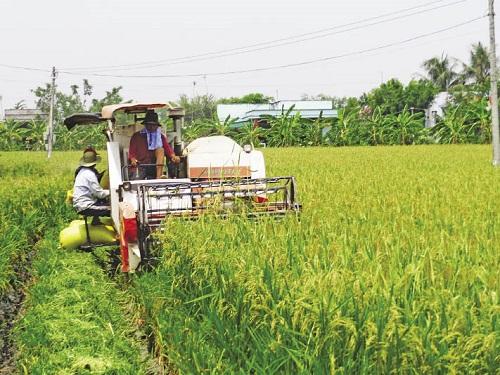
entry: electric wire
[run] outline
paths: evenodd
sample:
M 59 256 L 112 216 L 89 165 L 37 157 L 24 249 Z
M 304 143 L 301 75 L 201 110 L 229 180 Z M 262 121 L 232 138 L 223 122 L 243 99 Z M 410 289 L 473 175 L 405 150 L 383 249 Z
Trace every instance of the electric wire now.
M 207 72 L 180 74 L 146 75 L 103 74 L 97 73 L 85 73 L 62 71 L 58 71 L 62 74 L 82 76 L 108 77 L 121 78 L 171 78 L 186 77 L 221 76 L 248 73 L 274 70 L 307 65 L 320 62 L 324 62 L 359 55 L 384 49 L 413 41 L 435 35 L 467 25 L 487 17 L 483 15 L 445 28 L 422 34 L 396 42 L 393 42 L 378 46 L 337 55 L 319 58 L 293 63 L 272 66 L 230 71 L 216 72 Z
M 423 10 L 367 24 L 362 24 L 364 23 L 386 17 L 441 3 L 448 0 L 438 0 L 412 7 L 344 24 L 322 29 L 315 31 L 277 39 L 234 48 L 175 58 L 131 64 L 114 65 L 90 67 L 72 68 L 60 68 L 66 71 L 82 71 L 86 70 L 97 71 L 106 71 L 148 69 L 154 67 L 169 65 L 174 65 L 205 60 L 249 53 L 307 41 L 356 30 L 405 18 L 439 9 L 464 3 L 469 0 L 460 0 Z M 359 25 L 344 30 L 336 31 L 353 25 Z
M 387 52 L 382 50 L 377 52 L 371 53 L 367 56 L 377 56 L 383 53 L 394 53 L 411 48 L 426 46 L 432 43 L 440 43 L 446 40 L 461 38 L 472 35 L 482 31 L 478 29 L 473 32 L 467 32 L 423 42 L 416 44 L 410 44 L 396 48 L 391 48 L 391 50 Z M 216 84 L 212 84 L 209 86 L 218 88 L 237 87 L 252 87 L 256 88 L 261 87 L 276 87 L 276 84 L 260 84 L 256 83 L 250 84 L 235 84 L 231 81 L 226 83 Z M 178 84 L 148 84 L 147 87 L 153 89 L 182 88 L 188 89 L 192 87 L 192 83 L 190 80 L 188 83 Z M 107 77 L 99 77 L 97 82 L 92 84 L 93 87 L 99 87 L 103 89 L 108 88 L 108 86 L 116 83 L 115 79 L 107 79 Z M 324 82 L 320 83 L 316 82 L 317 83 L 308 82 L 307 85 L 320 86 L 330 86 L 340 83 L 338 82 L 332 83 L 328 83 Z M 137 81 L 130 81 L 127 85 L 127 87 L 143 86 L 144 85 Z M 365 81 L 353 82 L 355 81 L 341 82 L 343 84 L 359 84 L 366 83 Z M 74 82 L 69 77 L 68 75 L 67 81 L 62 81 L 69 85 Z M 279 84 L 284 85 L 296 86 L 296 83 Z
M 3 67 L 11 69 L 22 70 L 28 71 L 47 72 L 51 73 L 51 69 L 35 68 L 31 67 L 19 66 L 6 64 L 0 63 L 0 67 Z
M 300 38 L 304 36 L 317 34 L 323 32 L 382 18 L 392 15 L 406 12 L 431 5 L 441 3 L 448 0 L 438 0 L 392 12 L 377 16 L 366 18 L 361 20 L 316 31 L 297 35 L 266 42 L 257 43 L 252 45 L 225 50 L 165 60 L 158 60 L 166 63 L 146 66 L 134 67 L 133 66 L 143 65 L 148 63 L 108 66 L 111 68 L 103 70 L 92 68 L 63 68 L 60 70 L 67 74 L 82 75 L 91 75 L 98 76 L 98 71 L 104 71 L 146 69 L 154 67 L 192 62 L 224 57 L 257 51 L 305 41 L 342 33 L 380 24 L 446 7 L 459 4 L 469 0 L 460 0 L 435 7 L 388 19 L 347 29 L 311 37 L 258 48 L 231 53 L 221 54 L 225 52 L 236 51 L 251 47 L 255 47 L 287 40 Z M 50 73 L 51 69 L 38 68 L 5 64 L 0 63 L 0 67 L 20 70 Z M 191 74 L 187 75 L 173 75 L 180 77 L 190 77 L 197 76 L 200 74 Z M 83 74 L 82 70 L 91 69 L 95 71 Z M 121 74 L 114 77 L 123 77 Z M 114 76 L 101 74 L 103 76 Z M 113 67 L 119 69 L 110 69 Z M 119 67 L 125 67 L 120 69 Z

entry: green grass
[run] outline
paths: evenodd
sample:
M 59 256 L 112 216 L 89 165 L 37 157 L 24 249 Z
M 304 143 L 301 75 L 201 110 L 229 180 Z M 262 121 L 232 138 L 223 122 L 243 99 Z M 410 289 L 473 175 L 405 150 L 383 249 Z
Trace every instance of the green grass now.
M 225 221 L 208 217 L 197 222 L 169 221 L 163 236 L 162 264 L 156 271 L 136 278 L 135 292 L 156 335 L 159 354 L 185 373 L 213 372 L 302 373 L 430 373 L 497 373 L 500 360 L 499 326 L 500 206 L 500 171 L 492 169 L 490 149 L 484 146 L 424 146 L 412 147 L 277 149 L 265 150 L 269 175 L 296 175 L 304 211 L 299 218 L 289 217 L 283 220 L 250 221 L 237 217 Z

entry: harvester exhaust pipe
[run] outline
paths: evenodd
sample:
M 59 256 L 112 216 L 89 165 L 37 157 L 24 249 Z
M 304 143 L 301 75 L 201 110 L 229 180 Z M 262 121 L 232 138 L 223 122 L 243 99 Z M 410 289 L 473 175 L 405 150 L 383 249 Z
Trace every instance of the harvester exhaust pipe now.
M 170 110 L 169 117 L 172 118 L 174 127 L 174 138 L 173 147 L 175 155 L 181 157 L 181 161 L 179 165 L 175 166 L 175 170 L 173 174 L 178 178 L 182 178 L 186 177 L 186 173 L 184 172 L 186 169 L 184 164 L 185 162 L 184 158 L 182 158 L 183 151 L 182 130 L 184 119 L 185 113 L 184 109 L 180 108 L 175 108 Z
M 184 120 L 185 113 L 184 109 L 180 108 L 175 108 L 170 110 L 169 117 L 172 118 L 174 127 L 174 151 L 179 157 L 182 153 L 182 128 Z M 181 153 L 178 153 L 178 149 L 179 151 Z

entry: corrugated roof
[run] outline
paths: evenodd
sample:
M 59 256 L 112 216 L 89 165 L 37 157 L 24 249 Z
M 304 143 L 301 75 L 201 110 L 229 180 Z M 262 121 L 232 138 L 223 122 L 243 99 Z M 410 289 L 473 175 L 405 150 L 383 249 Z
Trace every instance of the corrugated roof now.
M 323 111 L 323 117 L 336 117 L 337 113 L 332 107 L 332 101 L 321 101 L 287 100 L 277 101 L 277 102 L 261 104 L 219 104 L 217 107 L 217 113 L 220 120 L 223 121 L 229 116 L 234 119 L 238 119 L 238 122 L 260 117 L 256 114 L 259 113 L 275 116 L 280 116 L 282 112 L 287 110 L 294 106 L 294 110 L 292 113 L 300 112 L 303 117 L 308 118 L 315 118 L 319 117 L 320 112 Z
M 301 117 L 304 118 L 313 119 L 321 117 L 326 118 L 337 118 L 337 110 L 329 109 L 331 110 L 293 110 L 290 112 L 290 116 L 294 116 L 296 113 L 300 113 Z M 250 121 L 254 119 L 258 119 L 264 116 L 270 116 L 277 117 L 282 116 L 283 112 L 282 110 L 255 110 L 249 112 L 243 117 L 237 119 L 236 123 L 240 123 Z

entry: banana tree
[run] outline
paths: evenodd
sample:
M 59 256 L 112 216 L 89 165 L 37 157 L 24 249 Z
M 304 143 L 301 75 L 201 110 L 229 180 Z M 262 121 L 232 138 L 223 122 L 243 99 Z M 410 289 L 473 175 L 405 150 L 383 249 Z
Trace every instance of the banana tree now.
M 324 135 L 325 129 L 331 127 L 331 120 L 325 119 L 320 115 L 320 117 L 316 119 L 304 119 L 302 126 L 301 133 L 301 141 L 300 143 L 304 146 L 317 146 L 321 145 L 325 142 Z
M 0 149 L 8 151 L 17 150 L 23 149 L 22 136 L 22 132 L 21 123 L 10 119 L 4 121 L 0 127 Z
M 396 144 L 405 145 L 419 143 L 425 128 L 423 116 L 421 112 L 411 113 L 406 106 L 399 114 L 387 116 L 386 120 L 391 136 L 391 143 Z
M 183 129 L 183 139 L 188 142 L 189 142 L 200 137 L 207 136 L 211 131 L 210 125 L 206 121 L 200 120 L 195 120 L 188 124 L 187 123 Z
M 471 122 L 473 128 L 473 132 L 475 136 L 477 142 L 482 143 L 490 143 L 492 135 L 491 130 L 491 113 L 488 107 L 488 98 L 481 98 L 481 100 L 470 103 L 467 107 L 466 113 Z
M 432 130 L 432 134 L 436 137 L 437 141 L 441 143 L 452 144 L 465 143 L 471 140 L 473 133 L 473 126 L 471 126 L 469 119 L 469 114 L 462 112 L 461 106 L 457 106 L 447 110 L 443 118 L 436 125 Z
M 358 129 L 360 139 L 363 144 L 371 145 L 373 146 L 386 143 L 385 135 L 386 131 L 385 126 L 385 118 L 383 114 L 380 106 L 377 106 L 367 117 L 360 119 L 360 123 Z
M 329 141 L 332 145 L 339 146 L 344 146 L 348 145 L 353 144 L 352 140 L 356 133 L 356 126 L 359 121 L 357 108 L 356 110 L 349 110 L 345 108 L 339 110 L 337 119 L 333 123 L 333 125 L 327 135 Z
M 25 144 L 27 149 L 35 151 L 40 151 L 44 149 L 44 134 L 46 130 L 46 122 L 42 121 L 31 120 L 23 129 L 21 134 L 24 139 Z
M 59 126 L 54 129 L 54 132 L 56 140 L 56 141 L 54 145 L 55 149 L 60 150 L 70 150 L 75 149 L 74 145 L 73 144 L 73 132 L 68 130 L 65 126 Z
M 284 147 L 298 145 L 300 141 L 300 134 L 302 123 L 301 113 L 297 112 L 293 115 L 291 114 L 295 106 L 291 106 L 286 112 L 282 109 L 281 116 L 276 117 L 270 116 L 263 117 L 268 121 L 269 128 L 265 130 L 265 136 L 269 146 L 280 147 Z
M 238 129 L 236 134 L 236 138 L 240 144 L 244 145 L 245 144 L 249 144 L 253 147 L 259 144 L 263 137 L 263 128 L 262 128 L 251 123 L 245 123 L 242 127 Z
M 222 135 L 231 136 L 234 132 L 234 124 L 237 119 L 231 118 L 229 114 L 222 122 L 217 116 L 213 116 L 212 120 L 207 123 L 207 126 L 211 129 L 210 134 L 213 135 Z

